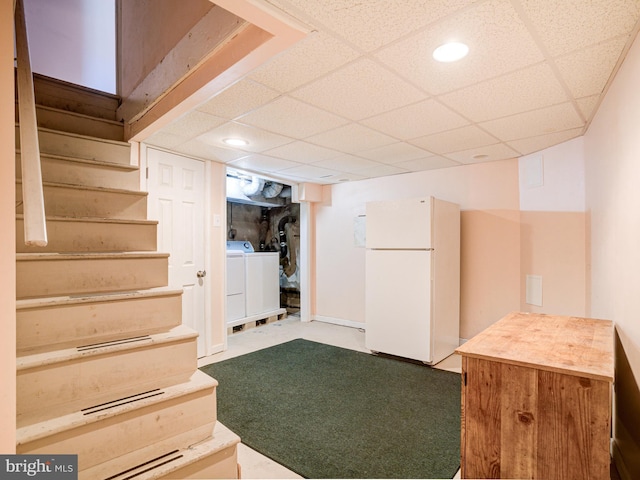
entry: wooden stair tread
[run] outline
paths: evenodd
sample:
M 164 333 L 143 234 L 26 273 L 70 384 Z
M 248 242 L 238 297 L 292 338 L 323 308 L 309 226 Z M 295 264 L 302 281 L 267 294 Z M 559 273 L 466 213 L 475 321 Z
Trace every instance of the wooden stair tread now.
M 130 144 L 128 142 L 121 140 L 116 140 L 108 139 L 75 133 L 62 130 L 58 130 L 50 128 L 38 126 L 38 131 L 46 132 L 63 136 L 73 137 L 81 139 L 88 140 L 100 143 L 104 143 L 122 146 L 129 148 Z M 19 124 L 20 123 L 16 122 L 14 127 L 19 128 Z
M 148 192 L 139 191 L 133 190 L 122 189 L 103 187 L 99 187 L 80 185 L 75 185 L 60 183 L 42 181 L 43 187 L 60 188 L 89 191 L 99 192 L 106 193 L 115 193 L 124 194 L 142 197 L 148 197 Z M 22 179 L 16 179 L 16 184 L 22 184 Z
M 71 116 L 92 121 L 99 122 L 111 125 L 122 127 L 124 126 L 123 122 L 89 115 L 76 112 L 71 110 L 61 109 L 53 107 L 37 104 L 36 108 L 40 110 L 44 110 L 54 112 L 59 112 Z
M 72 163 L 76 163 L 116 169 L 127 171 L 134 171 L 139 169 L 139 167 L 135 165 L 128 165 L 120 163 L 96 160 L 70 156 L 41 152 L 39 157 L 64 161 Z M 17 155 L 21 154 L 21 150 L 18 148 L 14 149 Z
M 154 445 L 150 446 L 147 456 L 148 460 L 111 477 L 111 480 L 122 480 L 133 477 L 137 480 L 153 480 L 160 479 L 187 466 L 230 448 L 235 448 L 241 441 L 240 437 L 218 421 L 215 425 L 211 438 L 172 452 L 168 452 L 162 455 L 158 455 L 158 450 L 154 450 Z M 105 469 L 103 464 L 96 467 L 80 472 L 83 478 L 101 478 L 97 471 Z M 134 452 L 139 455 L 143 452 Z
M 157 225 L 160 223 L 156 220 L 147 220 L 125 219 L 112 218 L 92 217 L 75 217 L 53 216 L 46 216 L 47 221 L 87 223 L 121 224 L 144 225 Z M 24 219 L 24 214 L 20 213 L 16 215 L 16 219 Z
M 180 325 L 167 332 L 147 335 L 142 336 L 86 345 L 79 345 L 74 348 L 69 348 L 21 356 L 16 357 L 16 368 L 18 372 L 32 368 L 35 368 L 56 363 L 68 362 L 92 356 L 110 354 L 114 352 L 128 350 L 133 350 L 161 344 L 196 338 L 199 334 L 186 325 Z
M 94 407 L 98 411 L 94 414 L 86 414 L 82 410 L 48 420 L 17 428 L 16 433 L 17 445 L 21 445 L 62 432 L 67 431 L 85 425 L 101 421 L 105 421 L 122 414 L 172 400 L 198 391 L 217 387 L 219 382 L 200 370 L 196 370 L 187 382 L 172 385 L 161 389 L 153 394 L 142 392 L 137 396 L 116 401 L 110 402 L 113 406 L 104 405 L 96 406 L 88 405 L 85 411 Z
M 184 290 L 167 287 L 158 287 L 149 289 L 129 292 L 119 292 L 107 294 L 90 294 L 74 296 L 50 297 L 43 297 L 37 298 L 16 300 L 16 310 L 76 304 L 81 304 L 132 299 L 147 297 L 155 297 L 171 295 L 181 295 Z
M 149 252 L 103 252 L 61 253 L 38 253 L 16 253 L 16 259 L 19 261 L 56 260 L 77 260 L 81 259 L 86 260 L 99 260 L 112 259 L 135 258 L 169 258 L 169 253 Z

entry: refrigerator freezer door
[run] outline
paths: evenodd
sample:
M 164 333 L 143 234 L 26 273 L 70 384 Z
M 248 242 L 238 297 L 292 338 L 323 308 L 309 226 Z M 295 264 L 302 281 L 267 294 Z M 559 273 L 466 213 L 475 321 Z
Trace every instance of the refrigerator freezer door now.
M 365 343 L 367 348 L 374 351 L 427 362 L 432 362 L 431 341 L 431 252 L 422 250 L 367 250 L 366 255 L 366 330 Z
M 428 198 L 374 202 L 366 203 L 366 247 L 378 249 L 424 249 L 431 248 L 431 224 L 432 198 Z

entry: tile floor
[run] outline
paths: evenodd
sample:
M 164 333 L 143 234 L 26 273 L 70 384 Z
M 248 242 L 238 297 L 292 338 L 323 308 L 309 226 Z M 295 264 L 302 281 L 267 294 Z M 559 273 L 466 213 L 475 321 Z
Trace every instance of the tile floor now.
M 224 352 L 199 359 L 198 363 L 199 367 L 238 356 L 298 338 L 302 338 L 353 350 L 369 353 L 365 346 L 365 337 L 364 330 L 355 328 L 345 327 L 316 321 L 302 323 L 297 316 L 290 316 L 282 320 L 252 328 L 228 336 L 228 350 Z M 241 443 L 238 450 L 238 460 L 241 466 L 243 479 L 279 479 L 302 478 L 298 475 Z M 461 373 L 461 361 L 459 355 L 452 355 L 434 367 Z M 459 471 L 454 478 L 460 478 Z

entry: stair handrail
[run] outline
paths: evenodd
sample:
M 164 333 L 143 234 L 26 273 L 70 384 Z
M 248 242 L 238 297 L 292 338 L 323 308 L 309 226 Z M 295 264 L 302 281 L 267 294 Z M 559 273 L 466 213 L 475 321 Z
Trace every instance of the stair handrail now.
M 47 235 L 39 144 L 33 78 L 31 67 L 26 24 L 23 0 L 17 0 L 15 7 L 15 24 L 17 71 L 18 108 L 19 118 L 23 213 L 24 219 L 24 237 L 26 245 L 47 246 Z

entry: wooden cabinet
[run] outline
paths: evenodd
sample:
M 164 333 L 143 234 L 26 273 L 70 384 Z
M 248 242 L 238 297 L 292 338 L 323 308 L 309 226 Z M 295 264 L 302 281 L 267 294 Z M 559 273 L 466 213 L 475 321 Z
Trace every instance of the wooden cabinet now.
M 576 479 L 609 479 L 611 418 L 611 401 L 613 377 L 613 325 L 610 321 L 536 314 L 514 313 L 506 316 L 456 350 L 462 357 L 462 399 L 461 478 Z

